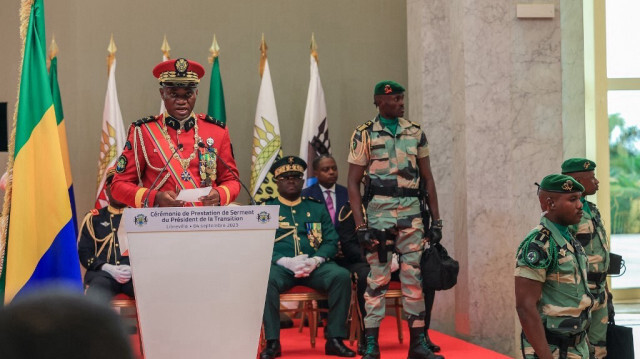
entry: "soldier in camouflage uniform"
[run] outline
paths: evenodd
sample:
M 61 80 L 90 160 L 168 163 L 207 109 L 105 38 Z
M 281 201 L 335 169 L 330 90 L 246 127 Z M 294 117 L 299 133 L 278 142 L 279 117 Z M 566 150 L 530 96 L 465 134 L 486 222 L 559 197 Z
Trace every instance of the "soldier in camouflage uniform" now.
M 610 249 L 605 229 L 598 210 L 595 204 L 586 200 L 586 196 L 593 195 L 597 192 L 599 183 L 594 172 L 596 166 L 595 162 L 582 158 L 573 158 L 565 161 L 562 165 L 562 173 L 570 176 L 584 186 L 585 190 L 582 195 L 581 200 L 583 207 L 583 216 L 579 224 L 570 226 L 570 231 L 575 234 L 576 239 L 581 243 L 588 257 L 587 279 L 589 288 L 596 301 L 591 312 L 592 318 L 588 334 L 589 343 L 593 346 L 595 357 L 599 359 L 605 358 L 607 354 L 606 345 L 606 340 L 608 317 L 607 303 L 609 299 L 606 279 L 609 266 L 609 257 Z
M 532 230 L 518 248 L 515 281 L 516 307 L 523 331 L 521 349 L 525 359 L 549 359 L 553 358 L 564 359 L 590 358 L 586 330 L 589 325 L 590 313 L 594 300 L 587 285 L 587 257 L 581 244 L 570 234 L 568 226 L 578 224 L 582 216 L 582 204 L 580 200 L 584 187 L 570 176 L 554 174 L 545 177 L 539 186 L 538 196 L 543 213 L 540 224 Z
M 374 91 L 374 104 L 378 107 L 379 115 L 357 128 L 353 135 L 349 159 L 348 190 L 358 238 L 366 251 L 366 258 L 371 267 L 365 298 L 366 302 L 365 333 L 367 347 L 363 359 L 380 359 L 378 341 L 379 325 L 385 314 L 384 296 L 389 284 L 392 251 L 385 251 L 389 244 L 401 257 L 401 268 L 400 277 L 403 296 L 403 306 L 409 317 L 410 337 L 409 359 L 440 358 L 429 349 L 425 339 L 425 305 L 423 297 L 419 263 L 424 244 L 425 233 L 420 208 L 420 181 L 424 181 L 433 222 L 427 237 L 434 241 L 440 241 L 442 224 L 439 215 L 437 196 L 429 161 L 429 149 L 426 137 L 419 125 L 401 118 L 404 113 L 404 87 L 392 81 L 383 81 L 376 85 Z M 371 179 L 366 195 L 370 198 L 366 209 L 367 221 L 361 208 L 360 184 L 366 171 Z

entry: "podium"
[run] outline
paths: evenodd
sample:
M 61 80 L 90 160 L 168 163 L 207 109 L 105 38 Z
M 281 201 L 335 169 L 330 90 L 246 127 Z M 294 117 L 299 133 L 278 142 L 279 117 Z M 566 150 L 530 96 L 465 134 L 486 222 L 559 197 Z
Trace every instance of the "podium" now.
M 142 342 L 146 359 L 204 358 L 231 359 L 255 358 L 260 333 L 275 232 L 278 225 L 278 206 L 229 206 L 225 207 L 133 208 L 125 209 L 119 231 L 121 253 L 129 252 Z

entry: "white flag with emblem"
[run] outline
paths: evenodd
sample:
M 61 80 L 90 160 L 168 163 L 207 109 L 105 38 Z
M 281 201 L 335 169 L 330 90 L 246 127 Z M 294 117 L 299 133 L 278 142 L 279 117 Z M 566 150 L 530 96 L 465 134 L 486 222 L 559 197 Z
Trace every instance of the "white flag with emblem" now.
M 103 120 L 100 149 L 100 155 L 98 163 L 97 192 L 95 206 L 96 210 L 102 208 L 108 205 L 108 201 L 105 190 L 106 170 L 113 166 L 122 152 L 125 145 L 126 137 L 124 125 L 118 99 L 115 79 L 116 63 L 115 54 L 116 48 L 112 37 L 108 48 L 109 54 L 108 59 L 109 69 L 107 89 L 103 114 Z
M 310 60 L 310 79 L 304 119 L 300 148 L 300 157 L 307 162 L 307 172 L 304 177 L 311 180 L 312 174 L 312 163 L 315 158 L 321 155 L 331 153 L 328 127 L 326 106 L 324 93 L 320 79 L 318 65 L 317 51 L 314 37 L 312 35 L 312 40 Z M 307 181 L 307 186 L 312 184 L 316 181 Z
M 257 202 L 272 196 L 277 193 L 277 188 L 270 172 L 269 171 L 272 164 L 282 156 L 280 131 L 274 94 L 266 52 L 266 46 L 263 36 L 261 47 L 261 70 L 262 78 L 259 92 L 254 125 L 253 138 L 253 144 L 250 187 L 252 194 Z

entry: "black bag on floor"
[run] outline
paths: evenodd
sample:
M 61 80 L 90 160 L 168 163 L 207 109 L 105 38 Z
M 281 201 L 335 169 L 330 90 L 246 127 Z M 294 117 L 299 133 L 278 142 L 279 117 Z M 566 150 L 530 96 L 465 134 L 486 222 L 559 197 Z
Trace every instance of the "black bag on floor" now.
M 447 250 L 438 242 L 427 247 L 422 254 L 420 265 L 422 276 L 423 290 L 446 290 L 452 288 L 457 282 L 457 278 L 459 270 L 459 263 L 448 255 Z
M 609 321 L 607 329 L 607 359 L 634 359 L 634 349 L 632 328 L 616 325 L 614 321 Z

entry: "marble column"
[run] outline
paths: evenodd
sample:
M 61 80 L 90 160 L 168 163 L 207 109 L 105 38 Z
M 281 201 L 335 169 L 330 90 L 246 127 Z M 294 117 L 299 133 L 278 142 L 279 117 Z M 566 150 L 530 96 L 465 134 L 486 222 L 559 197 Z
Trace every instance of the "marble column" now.
M 509 0 L 478 1 L 472 0 L 407 0 L 407 7 L 410 119 L 423 125 L 431 147 L 431 162 L 439 197 L 440 209 L 445 225 L 443 244 L 462 265 L 457 286 L 452 290 L 437 293 L 433 316 L 433 328 L 508 355 L 516 355 L 516 337 L 520 330 L 515 311 L 514 278 L 515 252 L 520 241 L 539 221 L 540 211 L 534 183 L 550 173 L 558 172 L 563 158 L 563 115 L 560 0 L 547 1 L 555 5 L 555 17 L 550 19 L 517 19 L 516 3 Z

